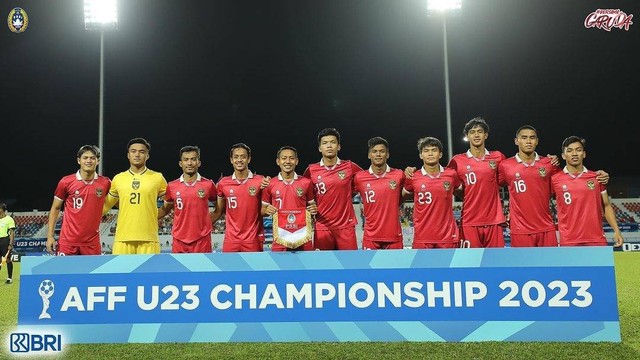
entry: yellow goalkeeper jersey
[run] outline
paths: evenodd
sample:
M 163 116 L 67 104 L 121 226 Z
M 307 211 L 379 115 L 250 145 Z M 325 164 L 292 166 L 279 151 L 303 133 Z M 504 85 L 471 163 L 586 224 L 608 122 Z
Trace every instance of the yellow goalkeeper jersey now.
M 158 199 L 163 199 L 167 188 L 167 183 L 162 174 L 149 169 L 145 170 L 137 175 L 129 170 L 119 173 L 114 177 L 108 194 L 107 203 L 113 203 L 117 201 L 119 209 L 115 237 L 115 241 L 158 241 Z

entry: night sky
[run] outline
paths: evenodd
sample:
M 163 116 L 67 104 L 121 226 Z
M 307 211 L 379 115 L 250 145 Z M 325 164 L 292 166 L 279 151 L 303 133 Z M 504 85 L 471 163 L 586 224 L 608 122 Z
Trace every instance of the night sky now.
M 126 142 L 140 135 L 152 143 L 149 168 L 162 172 L 168 181 L 179 177 L 178 148 L 196 144 L 202 148 L 202 175 L 216 180 L 233 172 L 227 156 L 231 145 L 243 141 L 253 148 L 252 170 L 265 175 L 276 175 L 275 152 L 282 145 L 294 145 L 300 152 L 299 174 L 309 162 L 319 161 L 316 134 L 325 127 L 336 127 L 342 133 L 342 156 L 368 168 L 366 140 L 379 135 L 390 141 L 390 166 L 401 168 L 420 163 L 414 143 L 421 136 L 438 136 L 446 144 L 442 17 L 427 15 L 425 0 L 292 0 L 288 1 L 244 0 L 120 0 L 119 5 L 119 30 L 105 33 L 105 120 L 104 173 L 110 177 L 128 168 Z M 640 133 L 639 61 L 640 47 L 640 4 L 636 1 L 513 1 L 467 0 L 459 13 L 447 17 L 454 153 L 464 152 L 468 145 L 461 140 L 463 124 L 474 116 L 485 116 L 491 127 L 487 148 L 512 156 L 517 150 L 513 142 L 515 129 L 527 123 L 539 128 L 539 153 L 559 153 L 562 140 L 572 134 L 587 138 L 587 168 L 608 170 L 613 179 L 640 175 L 633 150 Z M 99 33 L 84 30 L 82 0 L 30 1 L 1 1 L 0 14 L 6 17 L 14 6 L 24 7 L 30 19 L 25 33 L 12 34 L 3 20 L 0 32 L 0 99 L 1 109 L 0 200 L 8 203 L 12 211 L 37 209 L 48 210 L 58 179 L 77 170 L 76 151 L 82 144 L 98 144 L 99 68 Z M 585 17 L 597 9 L 615 8 L 635 16 L 629 30 L 584 28 Z

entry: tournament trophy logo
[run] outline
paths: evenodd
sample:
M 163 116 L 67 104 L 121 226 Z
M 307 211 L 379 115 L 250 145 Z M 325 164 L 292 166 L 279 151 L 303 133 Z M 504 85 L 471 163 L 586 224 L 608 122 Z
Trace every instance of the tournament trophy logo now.
M 27 28 L 29 22 L 27 14 L 22 8 L 18 7 L 12 9 L 9 14 L 7 20 L 7 24 L 10 30 L 15 33 L 20 33 L 24 32 Z
M 38 287 L 38 292 L 42 299 L 43 306 L 41 314 L 39 315 L 39 319 L 51 319 L 51 315 L 47 311 L 49 307 L 50 303 L 49 299 L 53 296 L 55 287 L 53 281 L 49 280 L 43 280 L 40 284 L 39 289 Z

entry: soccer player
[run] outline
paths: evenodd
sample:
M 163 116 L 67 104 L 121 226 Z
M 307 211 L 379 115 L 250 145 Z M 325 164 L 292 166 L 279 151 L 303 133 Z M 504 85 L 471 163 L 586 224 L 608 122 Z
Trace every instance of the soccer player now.
M 400 222 L 400 206 L 405 179 L 403 171 L 389 167 L 387 163 L 389 156 L 389 146 L 387 141 L 380 137 L 375 137 L 368 140 L 368 157 L 372 163 L 369 169 L 360 171 L 354 176 L 354 188 L 361 195 L 365 219 L 362 249 L 403 249 L 403 243 L 402 232 Z
M 162 174 L 147 168 L 146 163 L 150 156 L 150 143 L 142 138 L 134 138 L 129 141 L 127 147 L 127 154 L 130 164 L 129 169 L 116 175 L 113 179 L 103 211 L 104 214 L 117 203 L 119 210 L 113 249 L 113 254 L 160 254 L 160 247 L 158 235 L 158 199 L 162 199 L 165 194 L 167 183 Z
M 468 139 L 470 147 L 466 153 L 456 155 L 450 160 L 448 167 L 455 170 L 462 184 L 464 194 L 462 216 L 462 227 L 463 247 L 481 248 L 494 247 L 501 247 L 505 245 L 502 226 L 505 222 L 505 218 L 499 192 L 497 170 L 499 163 L 506 158 L 500 151 L 490 151 L 485 148 L 485 142 L 489 135 L 489 126 L 483 118 L 477 116 L 465 124 L 464 133 Z
M 562 142 L 562 158 L 566 161 L 566 165 L 562 171 L 553 175 L 551 179 L 552 190 L 556 198 L 558 215 L 558 226 L 560 234 L 560 246 L 607 246 L 607 241 L 602 226 L 602 214 L 614 231 L 614 246 L 622 246 L 623 239 L 615 217 L 615 213 L 604 185 L 597 182 L 595 172 L 587 170 L 583 163 L 586 153 L 585 139 L 575 136 L 570 136 Z
M 84 145 L 77 151 L 77 162 L 80 167 L 76 173 L 65 176 L 59 182 L 56 188 L 48 219 L 47 238 L 46 248 L 49 253 L 61 255 L 101 255 L 101 249 L 99 231 L 103 207 L 111 182 L 108 178 L 97 174 L 96 169 L 100 161 L 100 150 L 95 145 Z M 64 210 L 63 221 L 57 248 L 56 250 L 54 235 L 55 226 L 64 203 Z
M 209 201 L 215 202 L 217 198 L 217 191 L 215 185 L 212 181 L 201 176 L 198 171 L 201 165 L 200 154 L 200 148 L 196 146 L 185 146 L 180 149 L 180 159 L 178 163 L 183 172 L 181 177 L 168 183 L 163 206 L 159 210 L 158 218 L 162 218 L 174 208 L 174 215 L 172 232 L 173 238 L 172 253 L 212 253 L 212 245 L 211 238 L 212 224 L 209 212 Z
M 414 207 L 413 211 L 414 231 L 413 249 L 456 248 L 461 246 L 458 227 L 453 212 L 453 191 L 461 185 L 455 170 L 442 167 L 439 162 L 443 155 L 443 147 L 441 141 L 433 137 L 426 137 L 418 140 L 419 157 L 423 161 L 423 165 L 419 172 L 414 172 L 412 177 L 407 179 L 405 186 L 405 191 L 414 194 Z
M 12 283 L 13 264 L 11 260 L 11 254 L 14 246 L 15 236 L 15 222 L 11 216 L 7 215 L 7 207 L 5 203 L 0 203 L 0 253 L 2 256 L 2 263 L 0 267 L 6 263 L 8 276 L 5 282 L 7 285 Z
M 264 228 L 261 212 L 262 205 L 261 198 L 263 176 L 256 175 L 248 169 L 248 165 L 251 161 L 251 149 L 245 143 L 239 143 L 232 146 L 230 152 L 230 161 L 235 171 L 231 176 L 223 177 L 217 184 L 218 191 L 216 208 L 210 219 L 214 224 L 226 212 L 225 220 L 226 226 L 223 244 L 223 252 L 263 252 L 264 236 Z
M 319 250 L 357 250 L 357 245 L 355 230 L 357 221 L 352 203 L 353 178 L 357 172 L 363 170 L 356 164 L 347 160 L 342 160 L 338 157 L 338 153 L 341 148 L 340 143 L 340 133 L 334 128 L 325 128 L 318 135 L 319 151 L 322 155 L 320 162 L 309 165 L 302 176 L 309 177 L 314 185 L 315 198 L 318 210 L 315 227 L 314 240 L 314 247 Z
M 262 192 L 262 215 L 276 216 L 278 210 L 287 209 L 305 208 L 312 215 L 317 214 L 317 207 L 314 200 L 313 185 L 310 179 L 299 176 L 295 171 L 298 161 L 297 151 L 294 147 L 288 146 L 284 146 L 278 150 L 277 154 L 276 163 L 280 167 L 280 171 L 277 177 L 272 178 L 269 184 Z M 292 249 L 280 244 L 274 242 L 272 246 L 272 251 L 306 251 L 313 250 L 313 243 L 309 241 L 298 247 Z

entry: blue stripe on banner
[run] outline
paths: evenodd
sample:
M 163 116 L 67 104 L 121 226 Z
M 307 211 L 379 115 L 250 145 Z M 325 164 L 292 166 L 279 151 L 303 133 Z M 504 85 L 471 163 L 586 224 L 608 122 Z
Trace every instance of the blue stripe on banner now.
M 387 322 L 372 321 L 370 322 L 362 322 L 358 323 L 358 326 L 368 339 L 367 341 L 406 341 L 406 338 L 391 325 Z
M 442 337 L 429 328 L 424 323 L 412 321 L 400 322 L 392 321 L 388 323 L 395 328 L 398 333 L 402 334 L 402 335 L 406 341 L 434 341 L 441 342 L 445 341 Z
M 429 322 L 423 322 L 427 327 L 446 341 L 457 342 L 461 341 L 469 334 L 473 332 L 483 325 L 486 322 L 480 321 L 431 321 Z
M 461 341 L 470 342 L 486 341 L 497 340 L 504 340 L 534 323 L 533 321 L 490 321 L 485 323 L 467 336 Z
M 186 269 L 191 272 L 215 272 L 220 271 L 220 268 L 215 265 L 211 260 L 208 254 L 174 254 L 170 256 L 172 256 Z
M 267 332 L 272 340 L 276 342 L 282 342 L 291 341 L 292 337 L 296 339 L 292 341 L 308 342 L 312 340 L 312 339 L 306 332 L 304 328 L 301 323 L 265 323 L 264 327 Z
M 503 267 L 528 267 L 532 266 L 539 267 L 572 266 L 613 266 L 613 247 L 587 247 L 536 248 L 538 255 L 533 257 L 530 248 L 485 249 L 484 257 L 480 266 Z M 603 252 L 611 254 L 608 256 L 602 256 Z
M 550 333 L 557 332 L 554 335 L 555 341 L 568 342 L 572 342 L 579 341 L 604 329 L 604 322 L 564 322 L 560 321 L 558 322 L 536 322 L 504 340 L 513 341 L 538 341 L 542 341 L 549 336 Z M 562 327 L 564 330 L 558 334 L 558 327 Z
M 182 323 L 166 324 L 166 323 L 161 325 L 153 342 L 189 342 L 193 335 L 196 329 L 197 325 L 196 323 Z
M 240 324 L 237 324 L 237 328 L 229 341 L 236 342 L 272 342 L 273 340 L 269 334 L 264 327 L 263 323 L 244 323 Z
M 129 335 L 128 342 L 135 343 L 153 343 L 160 328 L 161 324 L 157 323 L 153 324 L 134 324 Z
M 603 326 L 604 328 L 600 331 L 596 332 L 591 335 L 587 336 L 580 340 L 581 341 L 589 342 L 606 341 L 617 342 L 621 342 L 620 326 L 619 322 L 603 322 Z
M 129 273 L 133 272 L 151 257 L 152 255 L 126 255 L 121 256 L 104 256 L 106 261 L 90 271 L 86 271 L 89 273 L 100 274 L 123 273 Z M 74 259 L 81 257 L 73 257 Z
M 206 323 L 199 323 L 194 330 L 190 340 L 190 342 L 226 342 L 230 341 L 237 328 L 237 325 L 232 323 L 220 323 L 216 324 Z
M 456 249 L 454 254 L 449 267 L 452 268 L 464 267 L 465 268 L 475 267 L 479 267 L 482 262 L 483 254 L 487 249 Z
M 369 341 L 369 339 L 360 329 L 356 323 L 350 322 L 332 322 L 327 324 L 328 326 L 335 335 L 341 341 Z
M 323 322 L 310 322 L 308 323 L 302 323 L 302 327 L 306 332 L 312 341 L 321 341 L 336 342 L 340 340 L 334 333 L 327 323 Z
M 414 251 L 405 253 L 402 251 L 391 251 L 387 252 L 381 251 L 374 251 L 374 256 L 370 263 L 370 267 L 379 269 L 386 268 L 406 268 L 411 266 L 413 262 L 416 252 Z
M 38 268 L 41 264 L 45 263 L 53 257 L 45 256 L 23 256 L 21 259 L 21 270 L 20 268 L 21 275 L 30 275 L 34 274 L 34 268 Z

